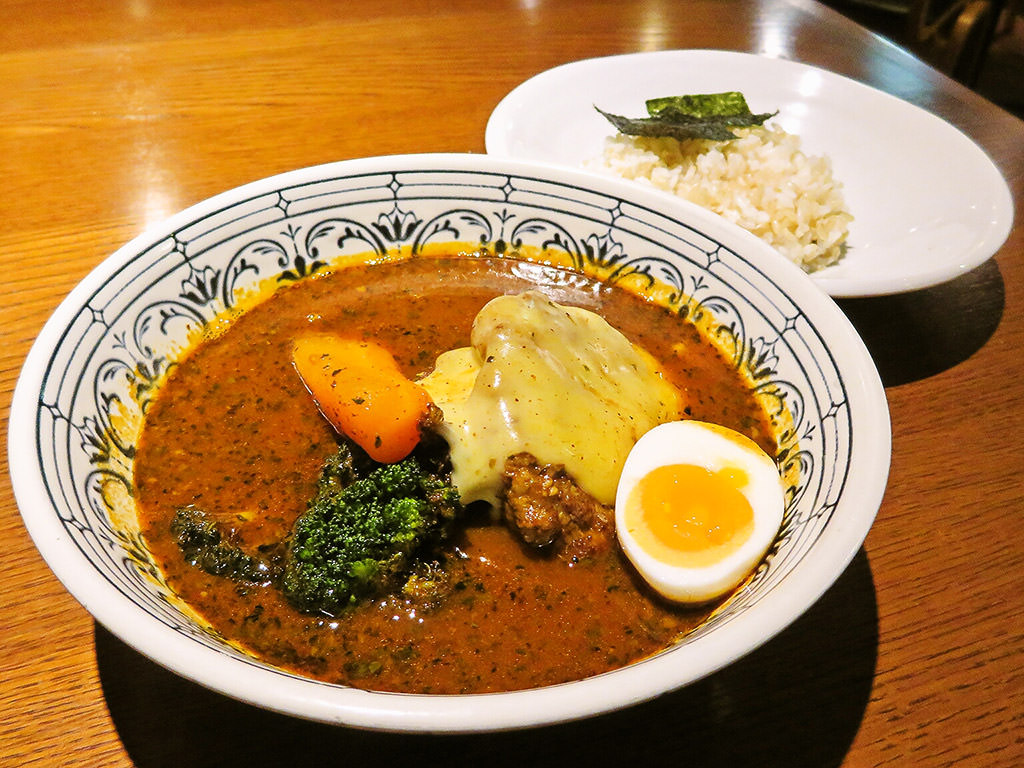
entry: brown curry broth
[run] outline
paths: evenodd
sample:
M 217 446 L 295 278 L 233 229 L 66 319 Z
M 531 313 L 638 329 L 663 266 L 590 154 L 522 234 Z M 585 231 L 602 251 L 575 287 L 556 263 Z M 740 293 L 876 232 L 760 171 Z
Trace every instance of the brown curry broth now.
M 313 492 L 320 463 L 335 447 L 335 437 L 300 384 L 289 360 L 292 338 L 312 328 L 385 343 L 410 377 L 427 372 L 439 352 L 467 344 L 472 317 L 492 297 L 545 285 L 554 299 L 594 309 L 662 361 L 669 377 L 687 394 L 690 417 L 732 426 L 765 443 L 773 430 L 737 373 L 690 324 L 628 292 L 567 271 L 498 259 L 420 259 L 347 268 L 284 288 L 237 319 L 225 333 L 201 343 L 178 365 L 149 409 L 135 464 L 136 493 L 144 535 L 170 586 L 224 635 L 271 663 L 313 677 L 378 690 L 455 693 L 520 689 L 578 679 L 616 668 L 661 650 L 709 613 L 666 605 L 651 594 L 619 552 L 574 567 L 530 553 L 500 525 L 470 525 L 456 543 L 466 557 L 457 561 L 463 586 L 441 605 L 425 612 L 394 598 L 366 605 L 336 619 L 298 614 L 273 588 L 235 584 L 186 566 L 168 530 L 175 508 L 194 502 L 236 529 L 245 546 L 281 541 Z

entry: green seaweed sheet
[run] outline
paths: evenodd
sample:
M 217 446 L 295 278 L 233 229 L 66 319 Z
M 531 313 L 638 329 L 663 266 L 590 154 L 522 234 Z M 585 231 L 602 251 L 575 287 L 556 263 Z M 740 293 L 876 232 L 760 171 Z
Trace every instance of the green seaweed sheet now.
M 594 106 L 620 132 L 628 135 L 650 137 L 669 137 L 681 140 L 692 139 L 705 139 L 717 141 L 726 141 L 738 138 L 732 129 L 742 127 L 760 126 L 778 112 L 753 114 L 741 92 L 732 91 L 712 94 L 696 94 L 653 98 L 645 101 L 649 117 L 631 118 L 608 113 Z

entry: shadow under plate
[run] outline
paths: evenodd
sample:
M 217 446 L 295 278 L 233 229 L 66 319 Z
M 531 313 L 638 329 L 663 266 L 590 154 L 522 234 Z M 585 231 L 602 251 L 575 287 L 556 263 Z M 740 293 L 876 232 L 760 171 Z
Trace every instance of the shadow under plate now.
M 894 386 L 924 379 L 947 370 L 966 360 L 985 345 L 1000 323 L 1004 311 L 1005 289 L 997 261 L 990 259 L 971 271 L 944 283 L 921 290 L 887 296 L 836 300 L 862 338 L 877 366 L 884 387 Z

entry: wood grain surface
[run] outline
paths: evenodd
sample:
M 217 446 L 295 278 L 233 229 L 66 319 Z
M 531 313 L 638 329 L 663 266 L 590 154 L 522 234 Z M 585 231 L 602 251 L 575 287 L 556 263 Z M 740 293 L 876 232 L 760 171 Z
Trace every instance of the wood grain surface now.
M 943 116 L 978 142 L 995 160 L 1015 192 L 1017 226 L 994 259 L 950 283 L 902 295 L 839 302 L 865 339 L 886 385 L 892 415 L 893 459 L 887 494 L 864 547 L 834 587 L 792 627 L 740 662 L 693 686 L 629 710 L 556 727 L 486 736 L 438 737 L 375 734 L 302 722 L 229 700 L 164 671 L 96 624 L 52 575 L 23 529 L 3 460 L 0 503 L 0 766 L 75 766 L 452 765 L 547 765 L 968 766 L 1024 766 L 1024 482 L 1024 123 L 813 0 L 519 0 L 363 0 L 311 3 L 280 0 L 0 1 L 0 410 L 6 419 L 18 371 L 35 335 L 67 291 L 106 256 L 149 225 L 214 193 L 281 171 L 350 157 L 409 152 L 483 152 L 486 119 L 501 97 L 524 79 L 563 62 L 599 55 L 671 48 L 717 48 L 767 53 L 823 66 L 881 88 Z

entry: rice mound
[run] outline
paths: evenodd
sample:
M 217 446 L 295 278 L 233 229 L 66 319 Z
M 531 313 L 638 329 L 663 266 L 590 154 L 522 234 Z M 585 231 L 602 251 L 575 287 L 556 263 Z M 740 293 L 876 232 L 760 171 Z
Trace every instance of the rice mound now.
M 677 195 L 717 213 L 758 236 L 808 272 L 836 263 L 844 253 L 849 224 L 854 219 L 846 209 L 840 183 L 833 179 L 830 159 L 822 156 L 808 156 L 801 150 L 799 137 L 776 127 L 765 126 L 736 130 L 737 139 L 724 142 L 695 139 L 684 140 L 617 135 L 606 139 L 602 155 L 587 164 L 587 168 L 643 183 Z

